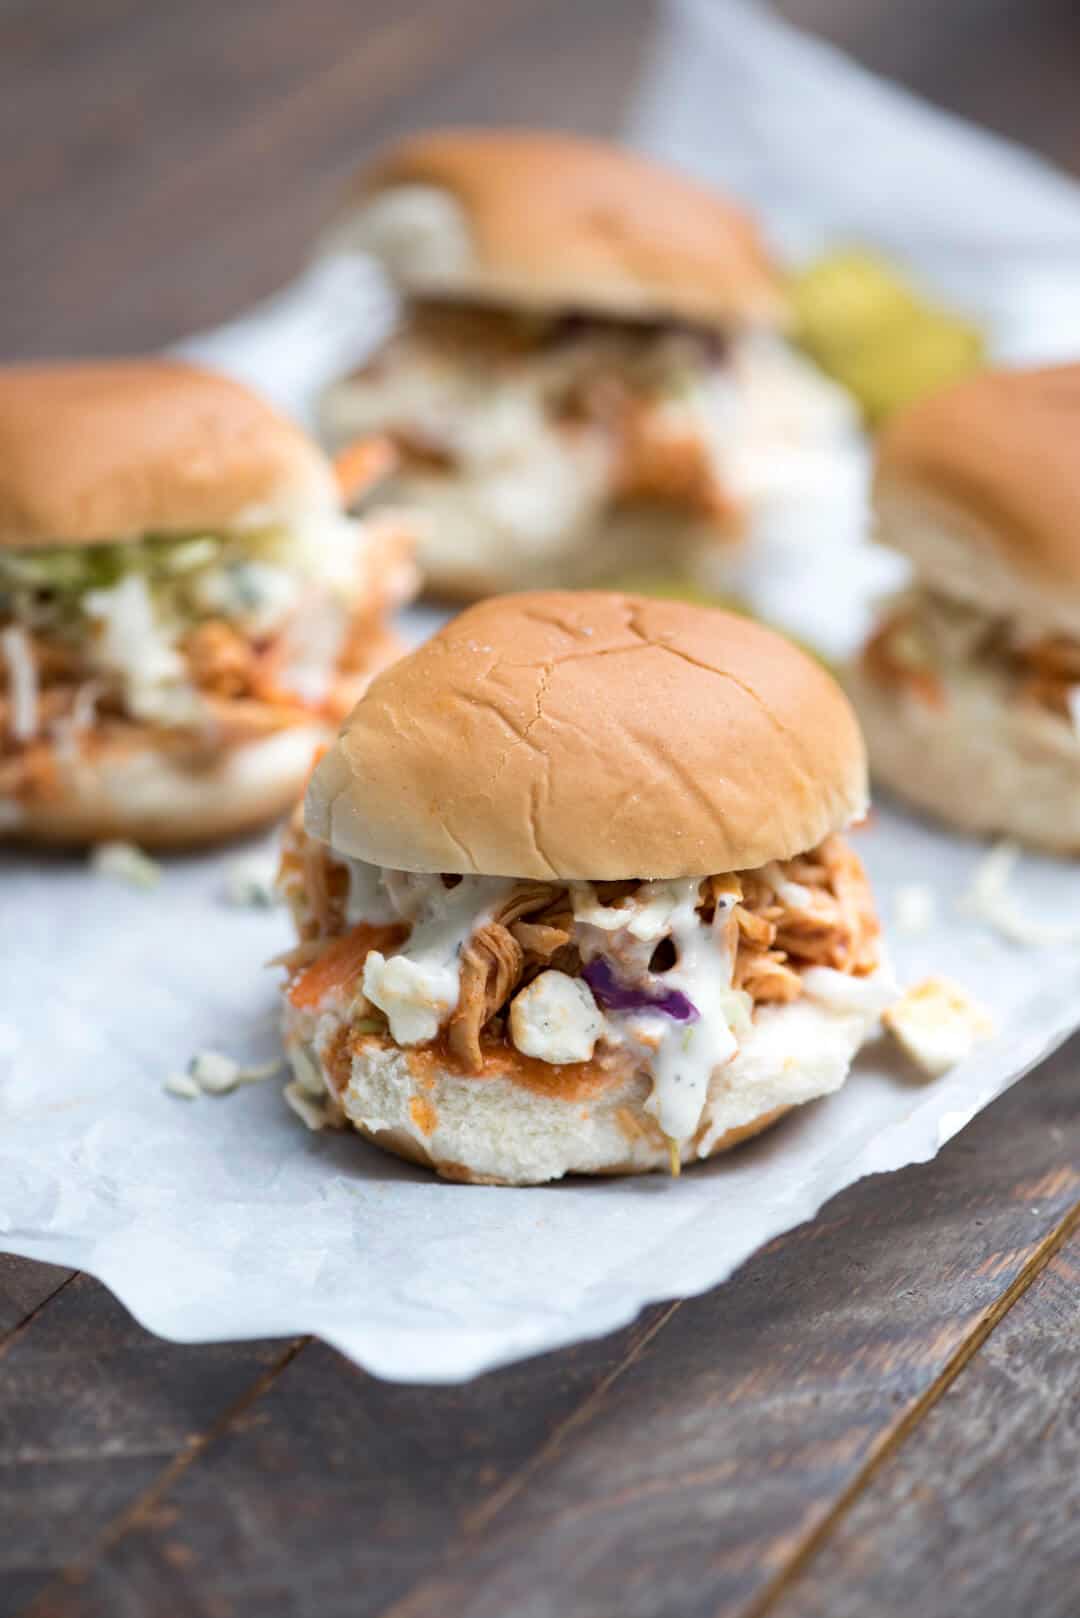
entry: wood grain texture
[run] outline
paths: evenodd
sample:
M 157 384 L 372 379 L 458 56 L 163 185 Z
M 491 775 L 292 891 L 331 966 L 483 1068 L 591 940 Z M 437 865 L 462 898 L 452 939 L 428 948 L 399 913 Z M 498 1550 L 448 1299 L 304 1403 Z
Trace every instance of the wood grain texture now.
M 972 1124 L 933 1164 L 865 1182 L 834 1202 L 821 1219 L 772 1245 L 724 1288 L 645 1324 L 653 1335 L 551 1356 L 459 1389 L 400 1389 L 358 1377 L 322 1348 L 302 1354 L 260 1399 L 251 1424 L 228 1432 L 186 1469 L 164 1499 L 170 1515 L 140 1519 L 115 1536 L 77 1588 L 54 1584 L 33 1618 L 133 1618 L 161 1590 L 177 1615 L 257 1611 L 269 1618 L 317 1610 L 321 1617 L 521 1618 L 644 1618 L 662 1611 L 711 1618 L 766 1609 L 836 1506 L 921 1413 L 1038 1265 L 1045 1247 L 1080 1202 L 1080 1171 L 1072 1147 L 1080 1115 L 1072 1049 Z
M 126 0 L 13 0 L 0 10 L 0 141 L 4 214 L 19 219 L 0 260 L 0 354 L 7 358 L 80 352 L 129 352 L 160 345 L 221 320 L 284 283 L 300 268 L 348 173 L 382 141 L 417 125 L 454 121 L 548 121 L 589 132 L 615 127 L 648 32 L 653 0 L 498 0 L 415 0 L 406 7 L 393 0 L 247 0 L 175 0 L 167 7 Z
M 0 1357 L 17 1334 L 28 1325 L 33 1316 L 72 1278 L 74 1272 L 60 1267 L 37 1263 L 0 1253 Z
M 57 1292 L 57 1270 L 41 1266 L 54 1288 L 50 1306 L 35 1313 L 22 1330 L 11 1335 L 0 1367 L 0 1616 L 16 1613 L 56 1568 L 62 1566 L 148 1487 L 176 1456 L 197 1449 L 202 1436 L 242 1399 L 255 1381 L 282 1360 L 288 1345 L 276 1343 L 180 1347 L 149 1337 L 98 1283 L 81 1276 Z
M 309 1613 L 379 1611 L 406 1590 L 419 1572 L 446 1550 L 470 1510 L 524 1467 L 575 1412 L 621 1375 L 665 1315 L 653 1309 L 631 1329 L 536 1364 L 518 1365 L 462 1388 L 432 1389 L 381 1384 L 363 1375 L 323 1345 L 308 1345 L 265 1393 L 220 1435 L 207 1469 L 196 1459 L 199 1481 L 193 1489 L 175 1469 L 167 1492 L 150 1488 L 151 1511 L 136 1498 L 115 1522 L 98 1516 L 96 1535 L 85 1538 L 65 1580 L 53 1584 L 30 1609 L 36 1618 L 71 1612 L 138 1618 L 159 1608 L 174 1618 L 205 1612 Z
M 873 71 L 885 75 L 943 107 L 1036 150 L 1066 168 L 1080 174 L 1080 121 L 1077 117 L 1075 87 L 1080 55 L 1080 8 L 1071 0 L 910 0 L 890 5 L 879 0 L 775 0 L 778 9 L 794 22 L 836 43 Z
M 943 1618 L 999 1611 L 1004 1591 L 1013 1611 L 1039 1618 L 1074 1618 L 1080 1606 L 1080 1311 L 1080 1233 L 1074 1232 L 896 1457 L 890 1460 L 854 1505 L 804 1576 L 793 1581 L 773 1610 L 774 1618 L 903 1618 Z
M 1080 1049 L 1076 1045 L 975 1123 L 931 1165 L 856 1187 L 709 1297 L 649 1313 L 629 1331 L 450 1390 L 378 1385 L 313 1343 L 173 1346 L 149 1338 L 91 1280 L 0 1258 L 0 1618 L 311 1618 L 460 1614 L 464 1618 L 602 1618 L 677 1613 L 683 1618 L 842 1618 L 907 1611 L 922 1618 L 1071 1618 L 1076 1606 L 1076 1237 L 1036 1273 L 1075 1213 Z M 548 122 L 593 132 L 616 128 L 656 7 L 646 0 L 323 0 L 172 0 L 4 0 L 0 7 L 0 192 L 9 224 L 0 261 L 0 355 L 149 348 L 231 314 L 292 276 L 347 171 L 384 140 L 414 126 L 456 120 Z M 926 95 L 1032 145 L 1080 172 L 1080 10 L 1069 0 L 780 0 L 781 9 Z

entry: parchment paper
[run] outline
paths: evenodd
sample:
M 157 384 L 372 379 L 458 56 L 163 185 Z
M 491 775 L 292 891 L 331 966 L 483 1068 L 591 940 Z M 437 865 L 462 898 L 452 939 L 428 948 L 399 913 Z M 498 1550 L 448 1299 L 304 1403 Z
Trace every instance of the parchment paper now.
M 102 1278 L 149 1328 L 182 1341 L 315 1332 L 382 1377 L 446 1382 L 620 1326 L 650 1301 L 713 1287 L 764 1242 L 804 1219 L 857 1177 L 924 1160 L 1080 1024 L 1080 949 L 1017 949 L 957 908 L 986 850 L 882 807 L 856 843 L 869 865 L 887 924 L 898 920 L 899 891 L 913 882 L 934 888 L 939 924 L 917 937 L 891 927 L 893 957 L 904 980 L 944 969 L 992 1007 L 1001 1033 L 943 1080 L 920 1084 L 884 1046 L 867 1049 L 842 1093 L 804 1109 L 756 1144 L 682 1176 L 513 1190 L 443 1185 L 346 1135 L 310 1134 L 285 1107 L 275 1079 L 217 1098 L 183 1101 L 162 1090 L 165 1077 L 207 1046 L 255 1063 L 276 1053 L 275 976 L 261 964 L 289 940 L 282 912 L 230 908 L 223 895 L 229 853 L 169 862 L 156 890 L 138 891 L 90 874 L 84 861 L 0 860 L 4 941 L 0 994 L 0 1243 L 10 1251 L 84 1268 Z M 744 4 L 688 0 L 674 9 L 632 132 L 638 140 L 746 190 L 792 254 L 842 239 L 872 239 L 993 320 L 999 350 L 1014 355 L 1067 354 L 1080 329 L 1080 208 L 1075 187 L 1025 155 L 919 106 Z M 365 266 L 323 264 L 272 304 L 186 347 L 261 386 L 303 417 L 315 386 L 369 343 L 386 310 Z M 851 639 L 863 618 L 873 566 L 834 546 L 791 589 L 813 635 L 826 619 L 835 645 Z M 1015 880 L 1024 908 L 1042 920 L 1080 915 L 1080 869 L 1026 857 Z M 435 621 L 420 611 L 408 619 L 415 636 Z

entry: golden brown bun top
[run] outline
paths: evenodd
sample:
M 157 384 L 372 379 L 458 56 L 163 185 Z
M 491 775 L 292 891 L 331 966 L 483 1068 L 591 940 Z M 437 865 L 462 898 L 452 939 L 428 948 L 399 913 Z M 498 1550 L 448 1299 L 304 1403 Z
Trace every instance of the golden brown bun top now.
M 327 459 L 303 433 L 242 385 L 210 371 L 163 358 L 0 367 L 0 545 L 17 546 L 83 543 L 137 538 L 147 533 L 181 533 L 283 519 L 337 506 L 336 485 Z
M 588 310 L 627 318 L 679 318 L 710 325 L 744 321 L 778 321 L 784 313 L 780 284 L 752 218 L 736 204 L 678 172 L 618 146 L 564 134 L 513 130 L 443 130 L 418 134 L 394 146 L 356 177 L 344 224 L 363 233 L 364 215 L 372 203 L 401 188 L 430 188 L 458 205 L 460 225 L 427 234 L 385 235 L 365 244 L 387 259 L 388 268 L 407 292 L 505 302 L 527 308 Z
M 571 880 L 686 877 L 754 867 L 804 851 L 865 812 L 867 788 L 863 742 L 848 701 L 825 671 L 782 638 L 749 620 L 706 608 L 617 594 L 549 592 L 490 599 L 466 610 L 424 645 L 377 678 L 314 773 L 306 804 L 308 830 L 343 853 L 390 868 Z
M 983 563 L 1004 564 L 1040 584 L 1080 590 L 1080 364 L 1034 370 L 987 371 L 922 400 L 899 415 L 884 434 L 879 446 L 875 486 L 878 508 L 888 520 L 890 512 L 928 498 L 942 518 L 966 536 L 972 585 Z M 923 574 L 934 576 L 934 560 L 921 543 L 917 527 L 899 516 L 887 522 L 887 542 L 910 554 Z

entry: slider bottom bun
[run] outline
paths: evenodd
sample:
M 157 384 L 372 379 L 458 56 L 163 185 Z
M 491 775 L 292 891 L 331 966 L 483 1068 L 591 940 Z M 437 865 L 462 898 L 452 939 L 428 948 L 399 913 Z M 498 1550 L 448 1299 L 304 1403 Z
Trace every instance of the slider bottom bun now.
M 0 829 L 6 838 L 38 845 L 73 846 L 112 840 L 132 841 L 148 848 L 192 848 L 247 833 L 284 815 L 301 795 L 317 749 L 330 739 L 324 725 L 294 726 L 260 740 L 232 747 L 209 762 L 187 768 L 173 747 L 167 750 L 146 746 L 137 751 L 100 749 L 92 761 L 77 759 L 59 765 L 50 793 L 25 802 L 0 804 Z
M 401 1159 L 435 1171 L 441 1178 L 459 1183 L 497 1185 L 538 1183 L 534 1181 L 508 1181 L 498 1176 L 476 1172 L 460 1163 L 438 1158 L 405 1129 L 375 1131 L 364 1124 L 354 1124 L 357 1131 L 372 1144 Z M 719 1155 L 757 1136 L 779 1121 L 791 1108 L 779 1107 L 742 1126 L 729 1130 L 717 1140 L 706 1155 L 710 1157 Z M 565 1172 L 585 1172 L 597 1175 L 620 1176 L 649 1171 L 629 1158 L 587 1171 L 574 1170 Z M 664 1163 L 654 1165 L 657 1170 L 670 1171 L 670 1160 L 665 1152 Z
M 463 603 L 502 593 L 551 587 L 578 588 L 608 584 L 633 574 L 654 572 L 695 576 L 704 570 L 704 558 L 739 546 L 729 538 L 725 544 L 714 527 L 691 515 L 656 504 L 637 504 L 607 511 L 558 547 L 533 546 L 505 530 L 494 527 L 464 503 L 457 507 L 448 494 L 435 511 L 422 505 L 414 519 L 418 537 L 418 560 L 428 593 L 450 602 Z
M 299 1047 L 300 1018 L 289 1012 L 285 1038 L 298 1070 L 312 1062 L 353 1126 L 381 1148 L 431 1167 L 449 1180 L 512 1185 L 541 1184 L 571 1174 L 609 1175 L 671 1170 L 669 1146 L 646 1106 L 652 1090 L 651 1076 L 631 1059 L 606 1069 L 596 1062 L 561 1068 L 531 1061 L 477 1077 L 464 1073 L 434 1047 L 403 1049 L 384 1037 L 353 1037 L 343 1057 L 335 1054 L 335 1029 L 321 1029 L 314 1045 Z M 761 1006 L 734 1059 L 714 1073 L 698 1128 L 680 1149 L 684 1165 L 711 1157 L 766 1129 L 791 1108 L 838 1090 L 875 1017 L 863 1010 L 839 1012 L 804 998 L 789 1004 Z
M 846 675 L 845 683 L 860 717 L 868 748 L 872 777 L 907 803 L 967 832 L 1010 837 L 1035 848 L 1068 855 L 1080 855 L 1080 740 L 1070 720 L 1009 695 L 1001 683 L 980 672 L 947 677 L 942 705 L 933 706 L 909 692 L 880 682 L 860 664 Z

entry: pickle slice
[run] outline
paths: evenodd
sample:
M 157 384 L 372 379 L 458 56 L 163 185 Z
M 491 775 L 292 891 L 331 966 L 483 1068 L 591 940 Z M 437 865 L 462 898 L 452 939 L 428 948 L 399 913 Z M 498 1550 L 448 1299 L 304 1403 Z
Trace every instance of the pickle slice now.
M 976 325 L 923 298 L 891 265 L 869 253 L 847 250 L 826 256 L 790 277 L 790 294 L 795 313 L 795 339 L 827 374 L 851 391 L 871 425 L 877 426 L 900 407 L 978 368 L 985 359 L 984 338 Z
M 832 374 L 855 395 L 871 425 L 878 426 L 900 408 L 976 370 L 985 358 L 982 334 L 952 317 L 925 311 L 908 320 L 899 321 L 874 337 L 874 342 L 841 357 Z

